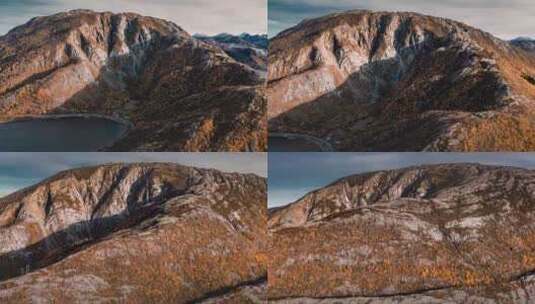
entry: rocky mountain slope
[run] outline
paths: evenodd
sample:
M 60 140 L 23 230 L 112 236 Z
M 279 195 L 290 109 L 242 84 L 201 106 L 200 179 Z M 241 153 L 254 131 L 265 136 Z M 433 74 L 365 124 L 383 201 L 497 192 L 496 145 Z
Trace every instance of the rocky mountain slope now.
M 120 14 L 100 13 L 84 10 L 77 10 L 45 17 L 38 17 L 0 37 L 0 120 L 10 120 L 22 116 L 64 113 L 94 113 L 119 117 L 131 121 L 134 126 L 130 132 L 110 149 L 125 151 L 135 150 L 156 151 L 262 151 L 266 149 L 267 123 L 265 119 L 266 103 L 262 77 L 254 70 L 230 57 L 220 48 L 193 38 L 178 26 L 168 21 L 129 13 Z
M 412 13 L 351 11 L 308 20 L 281 33 L 270 41 L 268 77 L 268 115 L 270 132 L 310 135 L 327 140 L 339 150 L 366 151 L 438 151 L 522 151 L 535 149 L 535 128 L 534 119 L 535 83 L 530 81 L 535 75 L 535 55 L 487 33 L 455 21 Z
M 213 44 L 223 49 L 229 56 L 242 63 L 246 64 L 255 69 L 265 76 L 267 69 L 267 54 L 268 42 L 267 35 L 258 35 L 242 34 L 238 36 L 227 34 L 221 34 L 214 36 L 195 35 L 196 38 L 207 43 Z
M 258 303 L 262 300 L 266 275 L 266 180 L 254 175 L 234 174 L 170 164 L 112 164 L 62 172 L 36 185 L 0 199 L 0 303 L 190 303 L 195 302 Z
M 473 164 L 446 164 L 415 167 L 350 176 L 309 194 L 294 203 L 271 212 L 268 224 L 272 243 L 269 251 L 268 282 L 269 299 L 276 303 L 531 303 L 535 292 L 535 258 L 533 242 L 535 235 L 535 171 L 508 167 L 496 167 Z

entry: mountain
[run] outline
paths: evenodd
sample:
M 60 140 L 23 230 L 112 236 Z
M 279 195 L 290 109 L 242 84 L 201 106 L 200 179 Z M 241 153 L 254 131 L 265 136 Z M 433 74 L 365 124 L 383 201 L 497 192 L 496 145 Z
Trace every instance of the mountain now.
M 220 302 L 224 299 L 229 303 L 260 303 L 265 289 L 266 268 L 264 255 L 267 239 L 266 180 L 257 176 L 186 167 L 174 164 L 113 164 L 71 170 L 62 172 L 35 185 L 0 199 L 0 303 L 118 303 L 165 303 Z
M 517 47 L 523 48 L 524 50 L 532 52 L 535 51 L 535 40 L 530 38 L 523 37 L 519 37 L 510 41 L 511 44 Z
M 267 34 L 253 34 L 253 35 L 246 33 L 244 33 L 239 36 L 241 39 L 246 41 L 254 45 L 259 48 L 263 49 L 267 49 L 269 45 L 269 41 L 267 37 Z
M 94 113 L 118 117 L 131 121 L 133 129 L 110 149 L 124 151 L 265 151 L 267 143 L 266 101 L 263 78 L 253 69 L 232 59 L 220 48 L 195 39 L 178 26 L 165 20 L 128 13 L 119 14 L 101 13 L 85 10 L 77 10 L 45 17 L 38 17 L 0 37 L 0 119 L 5 121 L 23 116 L 68 113 Z
M 263 71 L 262 75 L 265 75 L 267 70 L 267 54 L 268 42 L 267 35 L 252 35 L 244 33 L 238 36 L 227 34 L 221 34 L 214 36 L 195 35 L 194 37 L 207 43 L 212 44 L 223 49 L 226 53 L 237 61 L 245 64 L 259 71 Z
M 534 117 L 535 83 L 529 80 L 535 78 L 535 55 L 487 33 L 456 21 L 412 13 L 371 12 L 360 10 L 334 14 L 304 21 L 271 39 L 269 50 L 268 96 L 269 102 L 268 110 L 269 130 L 276 133 L 293 133 L 313 136 L 329 141 L 338 151 L 526 151 L 535 149 L 535 132 Z
M 272 243 L 269 253 L 268 282 L 269 298 L 277 303 L 529 303 L 535 293 L 535 258 L 533 247 L 535 208 L 535 171 L 510 167 L 485 166 L 476 164 L 444 164 L 422 166 L 361 174 L 341 179 L 328 186 L 308 194 L 294 203 L 271 212 L 268 224 Z
M 240 35 L 234 35 L 226 33 L 222 33 L 214 36 L 199 35 L 195 35 L 198 39 L 205 40 L 211 40 L 219 43 L 240 45 L 246 47 L 252 47 L 263 50 L 267 50 L 269 43 L 269 41 L 266 34 L 252 34 L 244 33 Z

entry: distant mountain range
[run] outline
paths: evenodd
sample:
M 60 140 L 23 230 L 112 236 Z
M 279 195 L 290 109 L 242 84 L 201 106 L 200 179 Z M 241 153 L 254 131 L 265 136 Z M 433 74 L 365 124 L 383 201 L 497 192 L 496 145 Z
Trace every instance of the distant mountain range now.
M 26 116 L 67 113 L 93 113 L 123 118 L 131 122 L 133 127 L 127 135 L 108 149 L 124 151 L 265 151 L 267 147 L 266 101 L 264 87 L 264 72 L 259 72 L 259 64 L 266 64 L 260 53 L 255 56 L 257 48 L 251 48 L 251 61 L 235 59 L 214 43 L 205 43 L 191 36 L 176 24 L 160 19 L 128 13 L 121 14 L 99 13 L 87 10 L 76 10 L 50 16 L 34 18 L 27 23 L 12 30 L 0 39 L 0 120 L 7 121 Z M 254 36 L 242 35 L 242 39 L 257 40 Z
M 301 134 L 328 141 L 337 150 L 346 151 L 535 151 L 535 55 L 532 41 L 523 39 L 510 42 L 499 39 L 490 34 L 456 21 L 413 13 L 395 13 L 358 10 L 334 14 L 304 21 L 271 39 L 269 48 L 268 99 L 268 118 L 270 132 Z
M 226 33 L 222 33 L 214 36 L 210 36 L 199 34 L 193 36 L 200 39 L 212 40 L 216 41 L 220 43 L 241 45 L 245 47 L 255 47 L 259 49 L 267 50 L 269 43 L 269 39 L 268 41 L 267 35 L 259 35 L 261 34 L 253 35 L 245 33 L 238 35 L 234 35 Z
M 531 51 L 531 52 L 535 51 L 535 39 L 530 38 L 526 37 L 520 37 L 510 41 L 511 45 L 512 43 L 513 45 L 524 49 L 524 50 Z
M 195 35 L 194 37 L 205 42 L 215 45 L 223 49 L 231 57 L 238 61 L 248 65 L 265 73 L 267 70 L 267 56 L 268 40 L 267 35 L 250 35 L 245 33 L 238 36 L 227 34 L 221 34 L 214 36 Z

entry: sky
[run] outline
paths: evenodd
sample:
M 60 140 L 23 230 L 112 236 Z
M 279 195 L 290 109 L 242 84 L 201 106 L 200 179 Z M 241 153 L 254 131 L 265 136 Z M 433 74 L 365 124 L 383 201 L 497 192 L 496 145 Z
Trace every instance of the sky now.
M 416 165 L 446 163 L 478 163 L 490 165 L 503 165 L 535 169 L 535 153 L 396 153 L 269 153 L 268 184 L 268 204 L 270 208 L 290 204 L 309 192 L 325 186 L 343 177 L 360 173 L 391 169 L 402 168 Z
M 228 172 L 253 173 L 263 177 L 267 177 L 267 153 L 261 153 L 111 153 L 99 152 L 97 153 L 0 153 L 0 197 L 34 184 L 61 171 L 74 168 L 116 162 L 168 162 L 204 168 L 212 168 Z
M 335 12 L 356 9 L 365 9 L 387 11 L 411 11 L 436 16 L 445 17 L 463 22 L 489 32 L 503 39 L 510 39 L 520 37 L 535 37 L 535 0 L 530 0 L 268 0 L 269 16 L 269 36 L 273 37 L 282 30 L 289 28 L 306 18 L 312 18 Z
M 192 34 L 198 33 L 212 35 L 224 32 L 234 34 L 246 32 L 253 34 L 263 34 L 267 32 L 267 0 L 128 0 L 0 0 L 0 35 L 4 34 L 14 27 L 25 23 L 30 19 L 36 16 L 41 16 L 74 9 L 90 9 L 98 11 L 129 12 L 166 19 L 174 22 Z

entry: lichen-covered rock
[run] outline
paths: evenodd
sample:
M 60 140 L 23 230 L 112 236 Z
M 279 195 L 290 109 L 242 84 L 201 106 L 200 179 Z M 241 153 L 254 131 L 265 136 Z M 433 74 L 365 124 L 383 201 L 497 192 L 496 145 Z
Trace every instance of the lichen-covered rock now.
M 170 164 L 113 164 L 63 172 L 36 185 L 10 195 L 0 200 L 0 303 L 114 303 L 118 302 L 139 303 L 188 303 L 192 301 L 234 297 L 247 299 L 263 299 L 262 286 L 266 276 L 265 252 L 266 244 L 266 180 L 255 175 L 231 174 Z
M 535 171 L 508 167 L 496 167 L 471 164 L 443 164 L 369 173 L 344 178 L 326 187 L 313 192 L 296 202 L 272 212 L 268 224 L 272 240 L 269 252 L 268 281 L 269 299 L 283 303 L 526 303 L 535 294 L 535 285 L 532 274 L 535 269 L 535 257 L 532 244 L 535 237 Z
M 298 25 L 281 33 L 270 41 L 267 94 L 269 99 L 268 116 L 270 130 L 279 133 L 301 133 L 327 139 L 340 151 L 412 151 L 533 150 L 535 146 L 535 126 L 533 122 L 533 101 L 535 97 L 535 85 L 526 80 L 526 75 L 535 76 L 535 58 L 533 54 L 484 32 L 455 21 L 412 13 L 398 13 L 359 11 L 352 11 L 304 21 Z
M 254 69 L 231 58 L 220 48 L 195 39 L 175 24 L 164 20 L 127 13 L 122 14 L 100 13 L 84 10 L 77 10 L 45 17 L 38 17 L 0 37 L 0 119 L 8 120 L 22 116 L 61 113 L 96 113 L 121 117 L 133 122 L 133 130 L 109 150 L 182 151 L 262 151 L 266 150 L 266 105 L 262 79 Z M 208 129 L 184 128 L 199 124 L 209 119 L 213 122 Z M 207 141 L 196 146 L 187 142 L 203 136 Z M 193 99 L 195 104 L 188 104 Z

